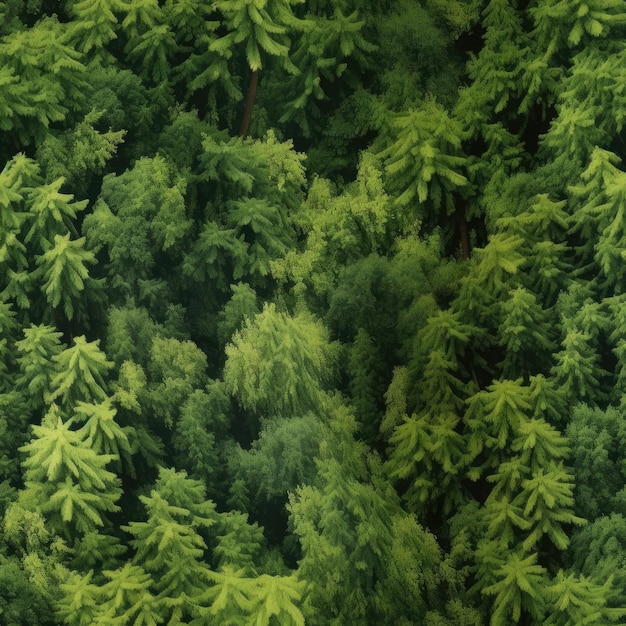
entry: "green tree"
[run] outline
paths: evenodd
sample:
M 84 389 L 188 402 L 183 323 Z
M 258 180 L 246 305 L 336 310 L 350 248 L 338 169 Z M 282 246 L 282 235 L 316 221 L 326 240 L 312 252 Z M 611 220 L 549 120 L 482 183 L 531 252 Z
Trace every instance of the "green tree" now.
M 606 606 L 610 582 L 602 586 L 595 584 L 584 577 L 572 574 L 566 575 L 561 569 L 552 584 L 548 586 L 545 592 L 548 605 L 553 607 L 544 623 L 548 626 L 570 626 L 600 623 L 609 624 L 618 623 L 626 612 L 626 609 L 611 609 Z
M 499 450 L 504 450 L 511 445 L 513 439 L 520 433 L 522 428 L 529 420 L 528 415 L 531 409 L 530 388 L 522 384 L 522 379 L 516 381 L 508 380 L 496 381 L 467 400 L 468 408 L 464 418 L 471 431 L 471 436 L 468 454 L 473 458 L 485 448 Z M 499 455 L 493 454 L 488 457 L 489 464 Z
M 242 330 L 235 333 L 231 344 L 226 347 L 226 362 L 224 368 L 224 381 L 228 390 L 237 400 L 244 409 L 257 412 L 268 417 L 279 416 L 285 417 L 303 415 L 309 411 L 320 411 L 324 401 L 324 386 L 331 379 L 335 356 L 335 346 L 329 342 L 326 329 L 309 313 L 299 313 L 293 317 L 277 310 L 274 304 L 265 306 L 262 312 L 246 322 Z
M 36 259 L 42 280 L 42 290 L 49 305 L 54 309 L 62 305 L 65 316 L 69 321 L 81 314 L 80 304 L 84 297 L 83 292 L 89 293 L 97 286 L 95 280 L 90 278 L 87 266 L 96 262 L 94 253 L 85 249 L 85 237 L 75 240 L 70 240 L 70 234 L 63 236 L 55 234 L 53 246 Z
M 74 226 L 78 211 L 83 211 L 87 205 L 89 201 L 72 202 L 74 195 L 61 193 L 60 188 L 65 183 L 65 178 L 61 177 L 47 185 L 39 186 L 30 191 L 27 198 L 29 212 L 32 223 L 24 239 L 26 244 L 34 239 L 38 249 L 45 251 L 53 244 L 56 236 L 78 235 Z
M 565 47 L 576 47 L 583 41 L 589 41 L 590 37 L 606 37 L 612 28 L 618 28 L 626 23 L 626 15 L 621 4 L 615 0 L 551 0 L 540 6 L 531 8 L 531 13 L 535 22 L 535 35 L 541 49 L 548 58 L 555 54 L 561 53 Z
M 64 346 L 61 342 L 62 333 L 51 326 L 31 324 L 29 328 L 23 328 L 24 338 L 15 344 L 19 355 L 17 359 L 20 368 L 21 374 L 17 382 L 19 388 L 27 389 L 33 403 L 38 408 L 44 407 L 52 390 L 52 381 L 57 373 L 54 359 L 64 350 Z
M 227 626 L 238 624 L 256 624 L 260 626 L 270 626 L 275 620 L 289 626 L 304 626 L 305 620 L 298 606 L 303 594 L 304 581 L 299 581 L 293 576 L 274 576 L 264 575 L 254 578 L 246 578 L 242 569 L 237 570 L 227 566 L 223 571 L 210 573 L 213 584 L 204 595 L 203 602 L 207 605 L 210 601 L 210 607 L 198 611 L 200 618 L 192 623 L 206 623 L 205 620 L 216 621 Z
M 578 514 L 592 521 L 617 509 L 619 496 L 624 481 L 623 456 L 622 452 L 626 433 L 626 424 L 621 412 L 612 406 L 604 410 L 580 404 L 572 411 L 566 432 L 571 448 L 571 462 L 575 479 L 575 509 Z M 602 481 L 598 481 L 597 476 L 603 476 Z
M 420 209 L 428 199 L 436 211 L 443 207 L 448 215 L 455 211 L 455 192 L 467 184 L 467 179 L 463 172 L 467 165 L 467 159 L 463 155 L 461 149 L 462 130 L 459 121 L 450 117 L 445 109 L 432 100 L 426 100 L 420 108 L 394 116 L 391 121 L 392 134 L 387 147 L 379 153 L 385 164 L 385 170 L 389 178 L 391 190 L 397 194 L 396 203 L 401 207 L 411 207 L 419 217 L 424 218 L 429 215 L 424 209 Z M 469 254 L 469 249 L 464 249 L 465 255 Z
M 64 596 L 58 604 L 57 613 L 64 623 L 70 626 L 86 626 L 95 622 L 95 619 L 99 612 L 99 608 L 101 600 L 98 586 L 91 582 L 94 574 L 92 570 L 82 577 L 75 575 L 71 581 L 65 583 L 61 586 Z
M 262 52 L 281 60 L 285 68 L 294 73 L 298 72 L 289 59 L 290 42 L 288 36 L 290 32 L 302 28 L 301 21 L 292 12 L 292 5 L 298 4 L 301 0 L 271 0 L 264 2 L 257 0 L 217 0 L 216 7 L 223 16 L 224 23 L 228 30 L 227 34 L 211 42 L 210 49 L 227 58 L 231 57 L 235 47 L 241 45 L 245 50 L 245 57 L 251 72 L 251 76 L 244 113 L 239 133 L 240 137 L 246 137 L 249 130 L 257 87 L 259 70 L 263 67 Z
M 622 514 L 612 513 L 598 518 L 594 521 L 573 534 L 571 545 L 566 554 L 567 560 L 573 572 L 580 573 L 581 577 L 599 586 L 610 587 L 607 605 L 614 607 L 624 607 L 624 582 L 626 575 L 626 522 Z
M 110 455 L 132 469 L 132 463 L 131 459 L 132 453 L 129 437 L 134 435 L 132 427 L 122 427 L 115 421 L 116 410 L 112 405 L 112 400 L 108 398 L 102 402 L 97 404 L 78 401 L 74 408 L 74 413 L 70 420 L 72 424 L 83 424 L 76 432 L 99 454 Z
M 117 38 L 118 22 L 118 14 L 128 11 L 128 5 L 121 0 L 81 0 L 71 5 L 71 10 L 75 20 L 71 23 L 70 36 L 77 50 L 90 56 L 95 60 L 105 63 L 114 61 L 114 56 L 105 48 L 109 43 Z
M 549 339 L 549 328 L 547 315 L 540 306 L 532 293 L 521 287 L 510 292 L 509 299 L 502 304 L 503 320 L 498 333 L 500 338 L 499 342 L 504 350 L 504 359 L 501 365 L 502 375 L 507 378 L 514 379 L 521 376 L 526 377 L 532 372 L 545 371 L 546 361 L 541 362 L 540 357 L 553 351 L 555 346 Z
M 104 114 L 103 110 L 91 109 L 72 129 L 57 133 L 50 133 L 38 148 L 37 157 L 48 180 L 62 178 L 78 193 L 87 194 L 93 179 L 105 170 L 107 163 L 113 159 L 124 139 L 126 133 L 125 129 L 114 131 L 110 128 L 102 133 L 99 127 Z
M 163 622 L 162 611 L 157 600 L 150 590 L 154 583 L 151 577 L 140 567 L 127 562 L 123 567 L 116 570 L 106 570 L 102 573 L 108 579 L 106 583 L 100 587 L 100 612 L 99 616 L 103 623 L 115 623 L 152 626 Z
M 83 232 L 92 247 L 105 247 L 109 263 L 107 267 L 111 287 L 117 287 L 123 295 L 132 295 L 141 300 L 141 281 L 170 278 L 168 270 L 179 258 L 179 245 L 186 239 L 191 227 L 185 208 L 185 180 L 161 157 L 139 159 L 131 169 L 118 176 L 110 175 L 104 178 L 100 197 L 93 211 L 84 221 Z
M 202 388 L 208 381 L 206 376 L 207 362 L 206 355 L 191 341 L 182 341 L 172 338 L 166 338 L 156 337 L 152 344 L 148 370 L 151 380 L 147 401 L 155 416 L 164 422 L 168 428 L 172 428 L 180 415 L 180 409 L 195 389 Z
M 182 620 L 204 589 L 209 579 L 209 571 L 202 558 L 207 546 L 199 531 L 214 524 L 214 503 L 205 500 L 205 491 L 200 482 L 187 478 L 186 473 L 172 470 L 161 469 L 155 487 L 148 496 L 139 496 L 147 511 L 147 521 L 133 522 L 122 528 L 133 537 L 130 542 L 136 551 L 133 561 L 154 578 L 154 594 L 161 609 L 161 615 L 168 615 L 171 624 Z
M 112 455 L 98 454 L 78 432 L 71 430 L 69 422 L 63 423 L 55 404 L 39 425 L 33 426 L 33 439 L 19 450 L 28 456 L 24 462 L 26 490 L 25 497 L 30 505 L 48 516 L 52 528 L 70 538 L 74 528 L 82 535 L 106 523 L 105 514 L 120 509 L 115 503 L 120 497 L 119 479 L 105 467 L 116 458 Z
M 241 282 L 230 286 L 232 293 L 231 298 L 220 312 L 217 329 L 219 341 L 224 345 L 230 341 L 235 331 L 240 330 L 245 320 L 253 317 L 260 312 L 255 291 L 247 284 Z
M 263 426 L 258 438 L 249 450 L 239 450 L 239 454 L 233 464 L 236 469 L 236 475 L 245 480 L 250 492 L 255 494 L 258 502 L 277 497 L 284 498 L 298 486 L 314 483 L 317 473 L 314 461 L 319 452 L 319 442 L 323 437 L 324 429 L 318 418 L 312 415 L 302 417 L 294 417 L 268 420 Z
M 30 28 L 15 30 L 5 37 L 0 45 L 0 64 L 5 68 L 2 82 L 11 99 L 3 108 L 3 126 L 5 130 L 13 130 L 20 143 L 27 144 L 33 137 L 42 139 L 51 123 L 64 121 L 69 112 L 81 109 L 89 89 L 85 77 L 85 67 L 81 61 L 81 54 L 66 43 L 67 27 L 54 17 L 45 17 Z
M 569 538 L 563 527 L 564 524 L 583 525 L 585 520 L 574 515 L 572 510 L 574 502 L 573 493 L 573 475 L 563 468 L 562 464 L 551 463 L 546 467 L 533 473 L 533 476 L 523 481 L 522 490 L 513 502 L 524 507 L 524 517 L 532 523 L 532 530 L 525 539 L 523 543 L 524 548 L 528 550 L 534 547 L 539 540 L 546 534 L 558 549 L 563 550 L 569 545 Z
M 593 401 L 602 398 L 603 394 L 600 386 L 605 373 L 600 366 L 599 357 L 594 351 L 594 347 L 591 341 L 591 336 L 576 329 L 570 329 L 562 341 L 562 350 L 555 355 L 556 364 L 552 369 L 552 373 L 561 392 L 565 398 L 570 399 L 574 398 Z
M 328 99 L 325 89 L 326 84 L 331 84 L 339 79 L 350 80 L 348 63 L 368 66 L 367 54 L 375 51 L 377 47 L 366 40 L 363 34 L 365 20 L 361 19 L 357 10 L 346 15 L 340 6 L 336 6 L 332 15 L 319 15 L 308 14 L 306 26 L 299 35 L 290 59 L 299 71 L 288 77 L 287 96 L 284 111 L 279 121 L 283 123 L 293 120 L 297 122 L 305 134 L 309 135 L 311 131 L 310 118 L 319 119 L 321 113 L 315 102 Z
M 128 39 L 124 50 L 130 60 L 138 60 L 143 74 L 149 76 L 155 83 L 168 80 L 171 69 L 171 64 L 168 58 L 174 55 L 177 49 L 174 33 L 167 21 L 166 13 L 156 0 L 132 0 L 124 7 L 126 14 L 122 23 L 122 28 Z
M 103 400 L 107 399 L 105 377 L 107 371 L 114 365 L 106 360 L 106 356 L 99 348 L 100 339 L 88 343 L 84 335 L 74 338 L 74 344 L 71 348 L 67 348 L 53 357 L 57 368 L 56 373 L 51 382 L 50 393 L 47 400 L 52 401 L 59 399 L 64 407 L 74 407 L 78 401 Z
M 496 572 L 496 582 L 484 588 L 481 593 L 490 596 L 494 596 L 494 608 L 490 622 L 494 626 L 498 626 L 520 621 L 522 611 L 536 620 L 541 620 L 544 602 L 543 589 L 546 583 L 546 569 L 536 563 L 537 559 L 537 554 L 526 555 L 518 552 L 513 552 L 508 555 L 505 562 Z

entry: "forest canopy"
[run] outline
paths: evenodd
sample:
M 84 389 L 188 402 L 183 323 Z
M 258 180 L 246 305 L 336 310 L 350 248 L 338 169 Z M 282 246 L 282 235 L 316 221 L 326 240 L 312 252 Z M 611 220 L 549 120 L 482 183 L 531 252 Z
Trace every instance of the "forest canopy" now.
M 0 16 L 0 624 L 17 625 L 481 626 L 626 624 L 626 287 L 626 2 L 620 0 L 48 0 L 1 0 Z

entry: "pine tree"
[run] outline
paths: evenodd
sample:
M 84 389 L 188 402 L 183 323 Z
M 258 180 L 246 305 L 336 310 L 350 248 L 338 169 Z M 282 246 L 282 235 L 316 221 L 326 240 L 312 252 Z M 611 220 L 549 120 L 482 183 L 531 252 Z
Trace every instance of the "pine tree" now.
M 81 313 L 79 306 L 84 297 L 83 293 L 88 285 L 93 288 L 95 281 L 89 277 L 88 264 L 94 264 L 96 260 L 94 253 L 85 249 L 85 237 L 71 241 L 69 232 L 66 236 L 55 235 L 53 246 L 37 258 L 39 276 L 43 279 L 42 290 L 47 302 L 54 310 L 62 304 L 65 316 L 69 321 Z
M 286 217 L 281 208 L 259 199 L 245 199 L 245 200 L 229 202 L 228 226 L 234 227 L 234 237 L 241 241 L 246 241 L 248 245 L 246 252 L 247 261 L 246 273 L 252 276 L 265 276 L 269 274 L 271 260 L 284 255 L 291 246 L 292 242 L 291 231 L 286 222 Z
M 519 379 L 514 381 L 510 380 L 496 381 L 467 400 L 468 408 L 464 419 L 471 431 L 471 437 L 469 447 L 469 455 L 474 458 L 484 447 L 499 450 L 506 449 L 528 421 L 528 417 L 531 407 L 530 389 Z M 493 453 L 489 456 L 488 463 L 493 462 L 499 456 Z
M 51 392 L 48 398 L 48 402 L 60 399 L 63 406 L 72 408 L 78 401 L 107 400 L 105 377 L 107 370 L 111 368 L 113 364 L 106 360 L 106 356 L 99 348 L 100 339 L 89 343 L 84 336 L 74 338 L 74 344 L 71 348 L 67 348 L 52 358 L 57 365 L 57 372 L 51 382 Z
M 56 236 L 71 234 L 74 238 L 77 234 L 74 224 L 78 213 L 86 208 L 88 201 L 72 202 L 74 195 L 61 193 L 60 189 L 66 180 L 62 177 L 47 185 L 35 187 L 27 196 L 27 205 L 32 223 L 24 239 L 26 244 L 33 240 L 39 250 L 46 251 L 53 242 Z
M 70 37 L 80 52 L 88 54 L 102 63 L 112 62 L 114 58 L 106 48 L 109 43 L 117 38 L 118 20 L 118 15 L 128 10 L 128 5 L 122 0 L 82 0 L 71 5 L 72 12 L 75 17 L 70 29 Z
M 34 405 L 42 408 L 47 402 L 52 389 L 52 381 L 57 372 L 53 360 L 63 351 L 64 346 L 61 342 L 62 333 L 51 326 L 31 324 L 30 328 L 24 328 L 24 338 L 16 343 L 16 347 L 19 354 L 17 360 L 20 367 L 21 375 L 17 380 L 18 388 L 27 388 Z
M 131 459 L 132 453 L 129 437 L 133 432 L 131 427 L 122 427 L 114 420 L 117 412 L 112 405 L 112 400 L 108 398 L 98 404 L 78 401 L 74 408 L 74 413 L 70 421 L 74 424 L 83 424 L 78 430 L 79 435 L 99 454 L 110 455 L 123 462 L 132 469 L 132 463 Z
M 100 587 L 100 617 L 103 624 L 131 624 L 139 626 L 155 626 L 163 622 L 163 617 L 157 600 L 150 591 L 154 583 L 151 577 L 140 567 L 127 562 L 123 567 L 116 570 L 106 570 L 102 573 L 108 579 L 106 583 Z
M 301 0 L 217 0 L 215 6 L 222 14 L 229 33 L 211 42 L 210 49 L 228 59 L 231 57 L 236 46 L 245 47 L 245 57 L 248 65 L 252 72 L 247 97 L 246 105 L 239 134 L 242 138 L 247 136 L 251 120 L 258 81 L 259 70 L 263 67 L 262 53 L 279 58 L 286 69 L 294 74 L 298 71 L 289 60 L 289 50 L 290 46 L 289 35 L 290 31 L 302 28 L 301 21 L 293 14 L 292 5 L 298 4 Z
M 309 135 L 311 131 L 309 117 L 320 118 L 320 111 L 315 102 L 327 99 L 324 86 L 346 77 L 348 61 L 364 66 L 368 64 L 367 54 L 375 51 L 376 47 L 363 36 L 365 21 L 361 19 L 357 11 L 345 15 L 341 6 L 336 6 L 332 16 L 307 14 L 307 23 L 297 40 L 291 60 L 298 69 L 298 73 L 289 76 L 286 88 L 288 95 L 283 114 L 279 121 L 283 123 L 293 120 L 297 122 L 305 134 Z
M 252 320 L 248 320 L 241 331 L 235 333 L 232 343 L 226 347 L 227 360 L 224 369 L 224 381 L 229 391 L 246 410 L 258 411 L 267 416 L 298 416 L 310 411 L 320 410 L 324 399 L 323 385 L 330 378 L 335 348 L 328 340 L 324 327 L 309 314 L 299 314 L 293 317 L 277 311 L 275 305 L 268 305 Z
M 501 365 L 502 374 L 505 378 L 514 379 L 518 377 L 528 377 L 528 375 L 545 369 L 547 359 L 541 357 L 545 354 L 551 354 L 554 349 L 555 345 L 549 338 L 549 329 L 548 320 L 545 312 L 537 302 L 533 294 L 521 286 L 509 292 L 509 299 L 502 303 L 503 320 L 498 333 L 500 338 L 499 342 L 505 352 L 504 360 Z
M 169 79 L 171 62 L 169 60 L 177 50 L 177 46 L 174 34 L 166 19 L 166 15 L 164 11 L 156 0 L 131 0 L 125 9 L 127 13 L 122 23 L 122 27 L 127 37 L 125 49 L 129 59 L 139 59 L 143 73 L 151 77 L 155 83 L 165 82 Z
M 376 488 L 360 482 L 350 469 L 348 463 L 341 463 L 335 458 L 325 458 L 320 467 L 322 481 L 321 488 L 301 487 L 290 497 L 289 509 L 295 534 L 299 536 L 303 553 L 298 572 L 303 579 L 309 581 L 309 595 L 314 623 L 357 623 L 373 617 L 376 609 L 372 602 L 376 582 L 385 579 L 386 559 L 392 540 L 392 522 L 388 504 Z M 347 446 L 355 445 L 346 441 Z
M 496 572 L 496 582 L 482 589 L 483 595 L 495 596 L 490 622 L 491 626 L 503 626 L 507 624 L 519 622 L 523 611 L 536 620 L 540 620 L 543 612 L 543 590 L 546 579 L 546 570 L 536 563 L 538 555 L 534 554 L 527 556 L 523 553 L 517 552 L 512 552 L 507 555 L 503 564 Z
M 162 615 L 168 615 L 171 623 L 181 621 L 203 591 L 209 579 L 209 571 L 202 558 L 207 545 L 198 531 L 203 527 L 209 527 L 213 522 L 213 503 L 204 501 L 205 495 L 204 488 L 200 482 L 187 478 L 185 473 L 161 469 L 157 483 L 149 496 L 139 496 L 146 509 L 148 516 L 146 522 L 133 522 L 122 528 L 133 536 L 131 543 L 136 551 L 133 561 L 153 577 L 155 595 Z
M 57 605 L 57 615 L 69 626 L 88 626 L 94 623 L 101 603 L 101 589 L 92 582 L 94 571 L 90 570 L 87 574 L 81 577 L 75 573 L 72 580 L 61 585 L 64 595 Z
M 526 550 L 531 550 L 545 534 L 559 550 L 564 550 L 569 544 L 569 537 L 563 528 L 563 524 L 571 524 L 580 525 L 586 523 L 583 519 L 574 515 L 571 509 L 574 503 L 573 494 L 573 476 L 563 468 L 562 464 L 551 463 L 534 472 L 533 476 L 523 481 L 522 490 L 513 502 L 523 508 L 524 518 L 532 522 L 532 529 L 522 544 Z
M 611 582 L 609 581 L 603 586 L 595 584 L 583 576 L 577 576 L 572 573 L 567 574 L 560 569 L 555 579 L 544 591 L 549 609 L 547 618 L 543 623 L 547 626 L 565 626 L 620 623 L 621 619 L 626 613 L 626 609 L 620 608 L 608 608 L 607 604 Z
M 25 204 L 25 199 L 32 188 L 40 183 L 39 168 L 35 162 L 21 154 L 12 158 L 5 166 L 0 175 L 0 263 L 4 276 L 0 283 L 2 298 L 13 299 L 21 309 L 28 309 L 31 305 L 30 293 L 33 287 L 33 278 L 29 271 L 28 252 L 23 239 L 22 228 L 29 217 Z
M 562 52 L 565 47 L 576 47 L 584 40 L 589 41 L 589 37 L 607 37 L 611 29 L 622 26 L 626 23 L 626 13 L 621 2 L 617 0 L 549 0 L 540 6 L 534 7 L 530 10 L 535 23 L 535 30 L 533 34 L 536 38 L 541 49 L 548 58 L 555 54 Z
M 26 487 L 31 496 L 33 505 L 47 515 L 53 528 L 66 536 L 71 536 L 74 528 L 82 535 L 98 527 L 102 527 L 106 520 L 104 514 L 120 509 L 115 504 L 121 493 L 117 477 L 105 467 L 116 457 L 98 454 L 77 432 L 70 429 L 70 424 L 62 421 L 54 403 L 40 426 L 33 426 L 34 439 L 19 449 L 28 456 L 24 462 Z
M 556 364 L 551 370 L 556 379 L 556 384 L 565 398 L 569 400 L 573 398 L 592 401 L 600 399 L 603 395 L 599 388 L 604 373 L 599 364 L 598 355 L 594 353 L 594 349 L 591 343 L 591 335 L 572 329 L 567 332 L 562 342 L 562 350 L 555 355 Z
M 11 123 L 4 121 L 4 125 L 16 132 L 19 141 L 25 145 L 32 137 L 43 138 L 50 124 L 64 120 L 70 110 L 74 111 L 83 106 L 88 89 L 84 74 L 86 69 L 80 60 L 81 54 L 66 44 L 66 27 L 58 22 L 55 16 L 39 20 L 32 28 L 15 30 L 5 37 L 0 45 L 0 63 L 6 69 L 3 82 L 11 95 L 10 110 Z M 15 89 L 15 77 L 19 77 L 20 88 Z
M 396 201 L 401 207 L 423 205 L 428 199 L 437 211 L 442 205 L 448 215 L 454 211 L 454 192 L 467 184 L 467 179 L 462 173 L 467 164 L 467 159 L 461 153 L 461 127 L 459 121 L 449 116 L 445 109 L 431 100 L 427 100 L 420 108 L 392 117 L 391 125 L 393 134 L 388 146 L 379 154 L 385 163 L 385 169 L 389 177 L 391 189 L 398 194 Z M 417 215 L 424 215 L 423 211 L 416 210 Z

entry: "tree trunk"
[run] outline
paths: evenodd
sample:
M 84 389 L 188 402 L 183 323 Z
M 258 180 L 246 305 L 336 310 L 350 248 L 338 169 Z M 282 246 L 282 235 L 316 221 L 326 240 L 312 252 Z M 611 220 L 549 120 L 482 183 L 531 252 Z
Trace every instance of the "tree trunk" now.
M 258 75 L 259 69 L 252 71 L 247 95 L 246 104 L 242 120 L 239 136 L 245 138 L 248 134 L 252 116 L 257 88 L 258 82 Z
M 470 256 L 470 248 L 469 239 L 468 228 L 464 206 L 457 209 L 460 239 L 462 256 L 463 260 L 468 260 Z

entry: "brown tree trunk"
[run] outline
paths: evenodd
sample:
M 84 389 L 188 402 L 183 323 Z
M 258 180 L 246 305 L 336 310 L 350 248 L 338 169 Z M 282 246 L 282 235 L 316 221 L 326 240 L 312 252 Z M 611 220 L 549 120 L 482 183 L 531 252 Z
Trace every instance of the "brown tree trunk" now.
M 470 248 L 469 239 L 468 228 L 464 206 L 457 209 L 460 239 L 462 258 L 465 260 L 469 259 L 470 255 Z
M 258 75 L 259 69 L 252 71 L 247 95 L 246 104 L 243 116 L 239 134 L 240 137 L 245 138 L 248 134 L 252 116 L 257 88 L 258 82 Z

